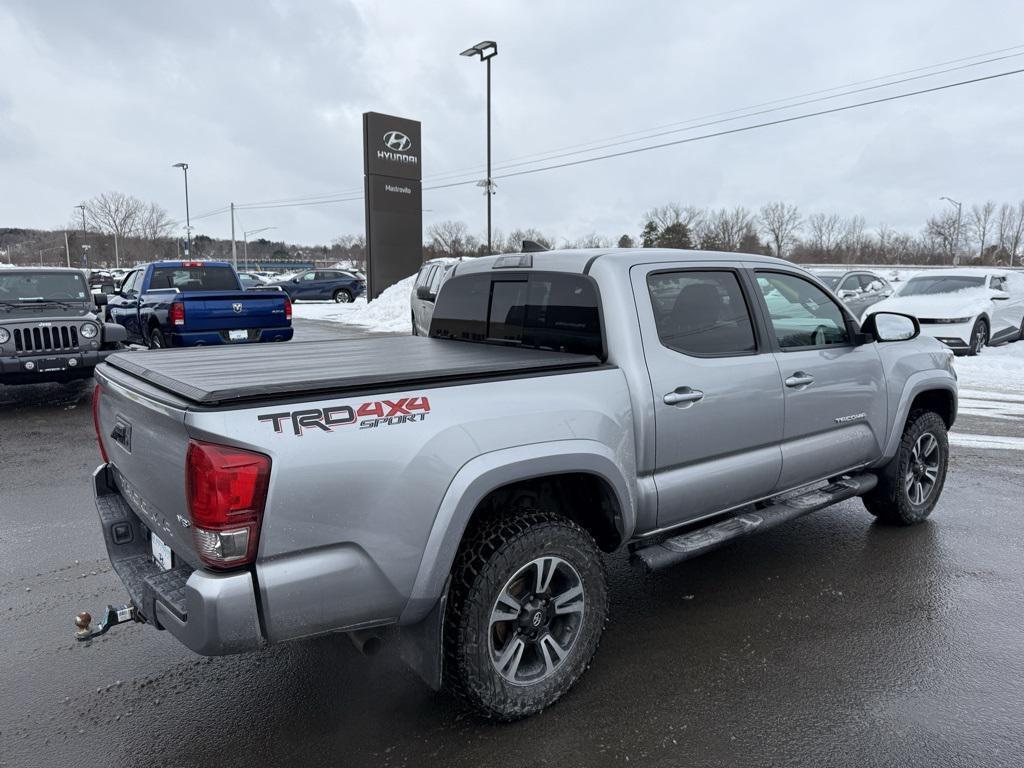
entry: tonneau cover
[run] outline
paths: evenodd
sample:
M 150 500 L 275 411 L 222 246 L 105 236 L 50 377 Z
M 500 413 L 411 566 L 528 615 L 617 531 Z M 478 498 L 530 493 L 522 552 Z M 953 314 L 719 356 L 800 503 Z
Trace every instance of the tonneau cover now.
M 399 389 L 481 377 L 565 370 L 597 366 L 602 363 L 596 356 L 409 336 L 362 339 L 154 350 L 113 354 L 106 364 L 135 376 L 156 387 L 203 406 L 270 397 L 341 392 L 371 388 Z

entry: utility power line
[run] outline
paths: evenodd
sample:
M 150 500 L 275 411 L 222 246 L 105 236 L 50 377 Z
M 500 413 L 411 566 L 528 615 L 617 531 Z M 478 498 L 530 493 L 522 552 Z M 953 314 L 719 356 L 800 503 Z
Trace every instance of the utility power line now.
M 895 95 L 774 120 L 671 141 L 563 163 L 497 175 L 495 179 L 508 178 L 594 162 L 601 160 L 630 155 L 737 133 L 773 126 L 903 99 L 1024 73 L 1022 68 Z M 436 189 L 452 186 L 470 184 L 475 182 L 468 181 L 431 188 Z
M 993 74 L 854 103 L 699 135 L 610 153 L 496 175 L 495 179 L 509 178 L 595 162 L 720 137 L 876 105 L 1015 75 L 1024 72 L 1023 68 Z M 362 200 L 364 196 L 353 191 L 347 194 L 295 202 L 284 201 L 264 204 L 253 203 L 235 207 L 250 210 L 309 206 Z M 475 178 L 423 187 L 423 192 L 476 184 Z M 226 212 L 227 207 L 193 218 L 198 219 Z M 607 146 L 615 146 L 631 142 L 621 142 Z M 803 104 L 821 101 L 813 99 Z M 643 137 L 655 138 L 664 134 Z M 762 114 L 779 110 L 765 110 Z M 587 151 L 598 151 L 596 147 Z M 707 125 L 724 121 L 716 121 Z
M 904 83 L 1024 55 L 1024 44 L 1022 44 L 958 58 L 831 87 L 692 118 L 645 129 L 640 129 L 579 144 L 569 145 L 541 152 L 514 157 L 495 169 L 500 170 L 532 164 L 528 159 L 535 158 L 534 162 L 544 162 L 559 158 L 641 141 L 676 132 L 691 130 L 804 105 Z M 361 187 L 342 191 L 237 204 L 236 208 L 255 208 L 280 204 L 295 203 L 321 204 L 347 201 L 351 199 L 363 199 Z M 429 182 L 458 178 L 471 173 L 478 175 L 482 169 L 473 166 L 429 176 L 423 180 Z M 807 101 L 785 104 L 800 99 L 870 84 L 879 83 L 868 88 L 860 88 Z M 944 70 L 897 80 L 892 79 L 965 62 L 970 63 Z M 727 119 L 692 125 L 706 119 L 722 117 L 728 115 L 736 115 Z M 784 105 L 746 114 L 735 114 L 774 105 Z M 637 137 L 626 141 L 609 144 L 604 143 L 631 136 Z M 563 155 L 556 153 L 580 148 L 578 152 L 567 152 Z M 979 62 L 971 60 L 992 57 Z

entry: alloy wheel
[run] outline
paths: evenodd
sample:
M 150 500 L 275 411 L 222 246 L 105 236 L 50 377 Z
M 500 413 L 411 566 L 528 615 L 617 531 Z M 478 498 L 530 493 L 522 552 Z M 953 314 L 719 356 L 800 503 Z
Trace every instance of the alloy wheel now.
M 495 670 L 507 681 L 515 685 L 532 685 L 549 677 L 566 661 L 580 633 L 586 608 L 583 582 L 577 570 L 568 562 L 558 557 L 544 556 L 532 560 L 517 571 L 507 582 L 492 607 L 488 629 L 490 658 Z
M 930 432 L 925 432 L 916 441 L 912 450 L 904 478 L 904 486 L 910 500 L 914 505 L 921 505 L 929 498 L 937 483 L 940 463 L 940 447 L 937 438 Z

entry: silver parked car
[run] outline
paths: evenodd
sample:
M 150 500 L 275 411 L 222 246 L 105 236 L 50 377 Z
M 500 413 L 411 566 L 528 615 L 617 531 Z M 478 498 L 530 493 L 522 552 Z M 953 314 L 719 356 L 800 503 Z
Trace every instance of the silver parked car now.
M 462 259 L 456 258 L 440 258 L 430 260 L 424 263 L 416 277 L 412 294 L 410 298 L 411 309 L 412 335 L 424 336 L 428 335 L 436 298 L 441 286 L 450 274 L 453 268 Z
M 872 271 L 860 269 L 851 270 L 840 268 L 814 268 L 811 272 L 826 284 L 851 311 L 857 318 L 861 317 L 866 309 L 893 294 L 893 288 L 884 278 Z

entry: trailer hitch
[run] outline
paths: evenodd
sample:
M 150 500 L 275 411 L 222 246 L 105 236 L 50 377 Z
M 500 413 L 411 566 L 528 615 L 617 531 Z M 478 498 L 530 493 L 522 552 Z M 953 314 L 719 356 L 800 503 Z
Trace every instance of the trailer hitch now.
M 76 629 L 76 641 L 87 641 L 105 634 L 113 626 L 131 621 L 142 622 L 143 620 L 138 614 L 133 604 L 129 603 L 117 606 L 109 605 L 105 609 L 101 619 L 96 627 L 92 628 L 92 617 L 89 612 L 83 611 L 76 615 L 74 622 Z

